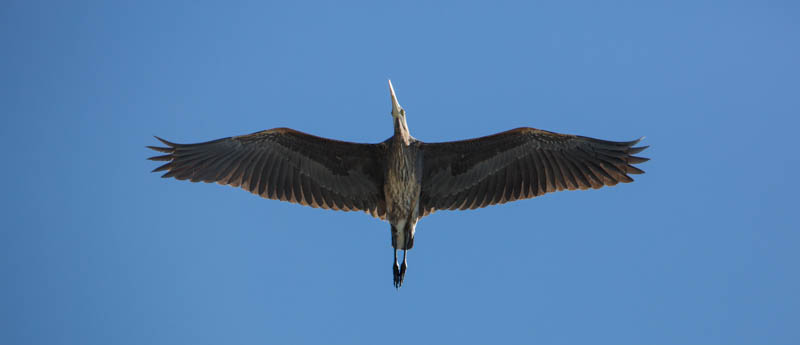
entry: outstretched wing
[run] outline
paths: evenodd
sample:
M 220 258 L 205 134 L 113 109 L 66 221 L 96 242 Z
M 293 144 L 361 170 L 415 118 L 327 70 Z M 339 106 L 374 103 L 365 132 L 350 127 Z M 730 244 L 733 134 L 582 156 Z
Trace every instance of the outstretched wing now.
M 162 177 L 173 177 L 180 180 L 211 182 L 242 188 L 262 197 L 328 209 L 349 211 L 360 210 L 379 218 L 385 218 L 385 200 L 383 192 L 383 180 L 382 161 L 386 144 L 360 144 L 326 139 L 286 128 L 277 128 L 247 135 L 225 138 L 197 144 L 176 144 L 156 137 L 168 147 L 147 147 L 167 154 L 149 158 L 158 161 L 169 161 L 153 171 L 167 171 Z
M 634 181 L 627 174 L 640 174 L 644 172 L 631 164 L 643 163 L 649 159 L 632 156 L 648 147 L 632 147 L 642 139 L 626 142 L 614 142 L 573 135 L 560 134 L 532 128 L 520 128 L 493 135 L 464 141 L 422 144 L 424 159 L 423 183 L 421 201 L 425 214 L 438 210 L 473 209 L 538 196 L 553 191 L 596 188 Z

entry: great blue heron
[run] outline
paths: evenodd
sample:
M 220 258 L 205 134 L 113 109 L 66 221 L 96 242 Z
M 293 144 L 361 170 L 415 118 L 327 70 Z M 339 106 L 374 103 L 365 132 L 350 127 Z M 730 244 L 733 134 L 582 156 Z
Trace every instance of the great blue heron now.
M 348 211 L 363 211 L 391 223 L 391 242 L 394 249 L 393 280 L 397 289 L 402 285 L 407 267 L 407 251 L 414 246 L 415 227 L 419 219 L 437 210 L 458 210 L 473 209 L 537 196 L 554 191 L 596 188 L 634 181 L 627 175 L 644 173 L 632 165 L 649 160 L 634 155 L 648 147 L 632 147 L 641 140 L 618 142 L 555 133 L 532 128 L 519 128 L 480 138 L 452 142 L 426 143 L 413 138 L 409 133 L 405 111 L 399 104 L 392 85 L 389 81 L 395 135 L 383 142 L 375 144 L 353 143 L 322 138 L 287 128 L 278 128 L 196 144 L 177 144 L 155 137 L 168 147 L 147 147 L 167 154 L 148 159 L 168 162 L 153 171 L 167 171 L 162 177 L 173 177 L 180 180 L 211 182 L 239 187 L 266 198 L 292 202 L 317 208 Z M 403 263 L 398 266 L 396 250 L 403 250 Z

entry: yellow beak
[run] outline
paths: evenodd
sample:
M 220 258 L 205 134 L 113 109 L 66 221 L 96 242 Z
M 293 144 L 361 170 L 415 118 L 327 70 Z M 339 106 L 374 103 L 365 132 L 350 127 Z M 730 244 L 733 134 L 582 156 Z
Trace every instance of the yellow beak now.
M 403 109 L 400 105 L 397 99 L 397 98 L 390 79 L 389 81 L 389 85 L 391 97 L 392 105 L 392 115 L 395 117 L 399 117 L 401 114 L 401 110 Z

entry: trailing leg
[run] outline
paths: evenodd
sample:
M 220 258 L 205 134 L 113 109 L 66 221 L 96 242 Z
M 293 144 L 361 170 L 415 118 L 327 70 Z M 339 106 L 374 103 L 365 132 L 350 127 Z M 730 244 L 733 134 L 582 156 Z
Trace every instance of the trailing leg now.
M 402 282 L 401 270 L 399 266 L 398 267 L 397 256 L 397 249 L 393 249 L 394 253 L 393 274 L 393 279 L 395 287 L 398 288 L 401 286 Z
M 400 267 L 400 273 L 399 271 L 400 279 L 400 285 L 402 285 L 407 267 L 407 249 L 403 249 L 403 261 L 401 266 Z

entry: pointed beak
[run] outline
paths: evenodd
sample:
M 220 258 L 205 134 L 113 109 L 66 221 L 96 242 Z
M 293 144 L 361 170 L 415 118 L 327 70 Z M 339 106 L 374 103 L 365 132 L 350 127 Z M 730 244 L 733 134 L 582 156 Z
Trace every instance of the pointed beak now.
M 402 107 L 400 105 L 396 97 L 396 95 L 392 84 L 390 79 L 389 81 L 389 85 L 391 97 L 392 105 L 392 115 L 395 117 L 399 117 L 401 114 Z

